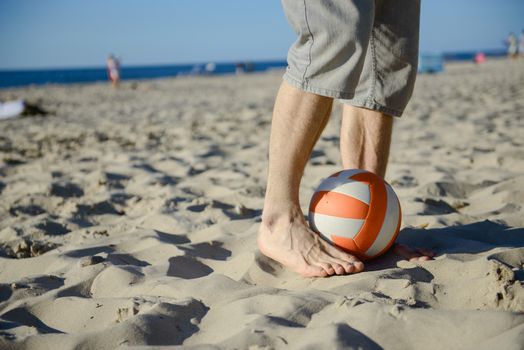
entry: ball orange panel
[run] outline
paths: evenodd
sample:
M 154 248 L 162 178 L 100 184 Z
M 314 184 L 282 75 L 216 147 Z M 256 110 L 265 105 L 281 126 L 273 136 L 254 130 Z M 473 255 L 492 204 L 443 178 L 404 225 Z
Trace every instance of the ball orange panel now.
M 310 205 L 310 211 L 317 213 L 345 218 L 363 219 L 368 215 L 369 207 L 367 204 L 353 197 L 334 192 L 322 191 L 315 193 Z

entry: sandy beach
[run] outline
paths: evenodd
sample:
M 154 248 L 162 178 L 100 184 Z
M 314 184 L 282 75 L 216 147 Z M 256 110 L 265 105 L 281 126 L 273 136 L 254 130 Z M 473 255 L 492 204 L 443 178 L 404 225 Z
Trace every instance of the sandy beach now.
M 396 122 L 387 179 L 400 197 L 404 218 L 398 242 L 433 249 L 437 255 L 433 261 L 412 263 L 390 253 L 367 263 L 365 273 L 305 280 L 257 252 L 256 235 L 263 205 L 271 112 L 283 71 L 235 76 L 193 77 L 127 82 L 115 90 L 105 83 L 81 85 L 55 85 L 0 90 L 0 101 L 22 98 L 49 112 L 44 116 L 27 116 L 0 122 L 0 349 L 92 349 L 141 348 L 169 345 L 174 348 L 207 349 L 524 349 L 524 60 L 511 61 L 503 59 L 476 66 L 470 63 L 450 63 L 443 74 L 419 75 L 413 97 L 403 117 Z M 341 106 L 336 105 L 331 119 L 313 153 L 300 188 L 303 211 L 320 180 L 341 169 L 338 147 Z

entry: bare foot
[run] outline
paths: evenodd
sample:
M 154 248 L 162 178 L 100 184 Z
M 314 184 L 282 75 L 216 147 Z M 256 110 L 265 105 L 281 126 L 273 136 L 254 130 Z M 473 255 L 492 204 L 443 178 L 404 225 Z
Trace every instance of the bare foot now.
M 305 277 L 324 277 L 336 274 L 341 275 L 360 272 L 365 267 L 357 258 L 338 249 L 321 239 L 319 235 L 310 230 L 300 210 L 296 210 L 290 215 L 264 215 L 258 235 L 258 245 L 261 252 L 268 257 L 280 262 L 281 264 Z
M 403 244 L 398 243 L 394 245 L 393 250 L 395 253 L 410 261 L 423 261 L 432 260 L 434 256 L 434 252 L 428 249 L 422 248 L 417 248 L 413 249 Z

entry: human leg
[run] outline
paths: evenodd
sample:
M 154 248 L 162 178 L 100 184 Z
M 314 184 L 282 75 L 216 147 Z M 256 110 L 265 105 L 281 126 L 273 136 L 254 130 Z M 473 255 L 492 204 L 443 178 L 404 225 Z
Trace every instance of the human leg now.
M 340 136 L 340 149 L 343 167 L 347 169 L 351 168 L 364 169 L 379 175 L 384 178 L 388 160 L 390 146 L 393 121 L 393 117 L 389 116 L 377 111 L 356 107 L 346 104 L 343 108 Z
M 388 160 L 392 133 L 393 117 L 384 114 L 380 112 L 366 109 L 349 105 L 344 105 L 341 127 L 340 140 L 340 149 L 343 167 L 346 169 L 353 168 L 364 169 L 379 175 L 384 179 Z M 433 252 L 427 249 L 414 249 L 405 245 L 395 244 L 393 248 L 395 253 L 411 261 L 422 261 L 429 260 L 434 256 Z
M 358 272 L 363 269 L 363 264 L 354 257 L 330 245 L 309 229 L 299 205 L 299 188 L 304 169 L 315 144 L 329 118 L 332 105 L 332 99 L 300 90 L 284 82 L 279 91 L 274 108 L 270 139 L 268 181 L 261 226 L 258 235 L 258 245 L 263 254 L 281 263 L 288 268 L 304 276 L 324 276 Z
M 304 168 L 313 146 L 318 138 L 329 115 L 332 101 L 327 97 L 348 99 L 356 106 L 376 110 L 389 115 L 400 115 L 402 107 L 409 98 L 416 69 L 416 59 L 404 60 L 397 51 L 413 56 L 418 45 L 418 37 L 408 36 L 412 28 L 400 33 L 391 32 L 398 26 L 390 26 L 390 20 L 418 24 L 417 0 L 403 0 L 414 4 L 413 11 L 405 11 L 403 18 L 393 13 L 397 8 L 392 0 L 386 7 L 382 1 L 314 2 L 300 2 L 284 0 L 283 5 L 291 24 L 299 37 L 288 53 L 288 68 L 284 77 L 288 84 L 284 83 L 279 93 L 275 107 L 270 146 L 270 164 L 263 218 L 258 237 L 259 246 L 262 253 L 280 262 L 287 267 L 306 276 L 324 276 L 337 273 L 362 271 L 363 264 L 351 256 L 335 248 L 323 241 L 309 229 L 301 212 L 298 200 L 298 189 Z M 389 139 L 384 143 L 367 145 L 369 156 L 364 160 L 369 168 L 384 175 L 389 147 Z M 380 140 L 385 139 L 374 134 L 362 140 Z M 361 130 L 370 131 L 366 121 L 360 121 Z M 346 146 L 354 140 L 352 132 L 348 132 Z M 379 135 L 386 129 L 375 127 Z M 380 79 L 387 75 L 393 78 L 386 81 Z M 394 89 L 385 85 L 394 82 Z M 377 69 L 386 74 L 377 75 Z M 386 154 L 385 159 L 377 157 Z

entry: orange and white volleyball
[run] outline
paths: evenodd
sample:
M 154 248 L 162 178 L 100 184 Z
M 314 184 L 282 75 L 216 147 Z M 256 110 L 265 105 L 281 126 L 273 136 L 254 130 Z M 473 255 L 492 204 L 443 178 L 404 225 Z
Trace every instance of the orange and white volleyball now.
M 398 234 L 401 222 L 401 210 L 399 201 L 391 186 L 377 175 L 367 171 L 358 169 L 348 169 L 334 174 L 322 181 L 312 197 L 309 209 L 309 219 L 310 227 L 328 241 L 344 250 L 357 256 L 362 259 L 368 259 L 376 257 L 384 253 L 390 248 Z

